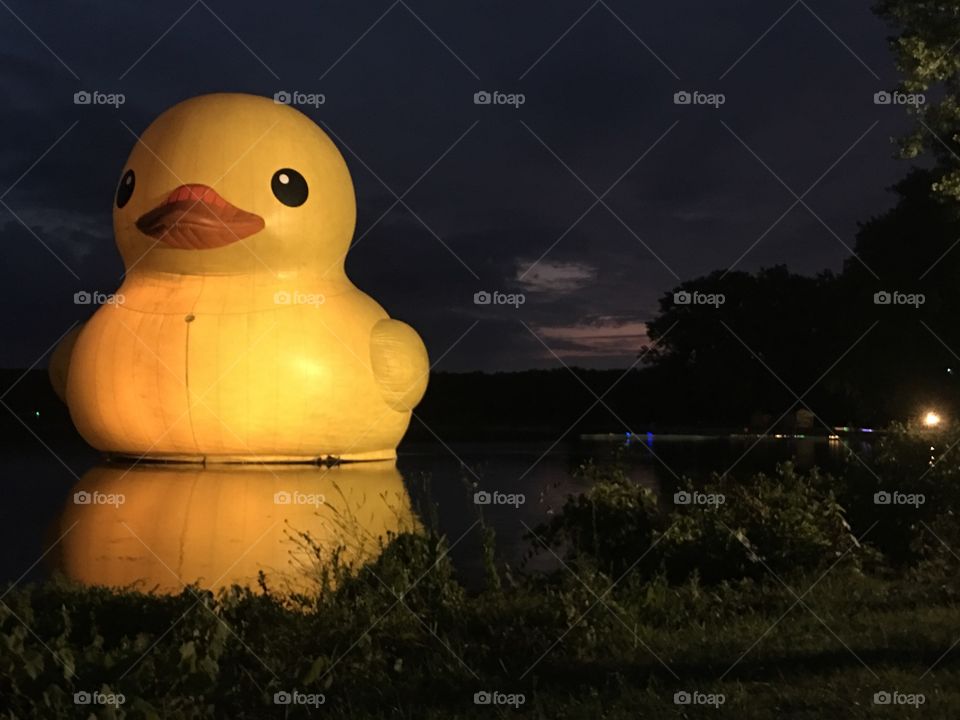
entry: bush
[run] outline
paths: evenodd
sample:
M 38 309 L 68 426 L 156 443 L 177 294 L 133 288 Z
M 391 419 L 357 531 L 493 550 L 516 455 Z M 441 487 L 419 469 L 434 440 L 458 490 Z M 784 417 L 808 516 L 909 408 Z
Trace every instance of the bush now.
M 895 425 L 871 448 L 848 456 L 845 468 L 836 487 L 838 498 L 845 508 L 854 532 L 879 550 L 895 565 L 907 565 L 919 559 L 923 548 L 929 547 L 929 527 L 938 521 L 938 516 L 960 515 L 960 464 L 957 460 L 960 430 L 932 431 L 913 426 Z
M 650 490 L 629 480 L 621 466 L 614 464 L 606 467 L 598 466 L 591 461 L 578 468 L 575 474 L 592 485 L 588 491 L 568 499 L 559 513 L 547 523 L 535 529 L 535 533 L 544 542 L 566 552 L 573 562 L 592 562 L 607 574 L 618 576 L 635 563 L 638 557 L 653 541 L 657 519 L 656 499 Z
M 791 463 L 779 465 L 772 476 L 759 473 L 745 479 L 714 475 L 697 487 L 687 479 L 675 497 L 662 497 L 658 506 L 649 490 L 630 481 L 620 470 L 613 470 L 582 495 L 569 499 L 558 516 L 536 530 L 547 543 L 565 550 L 572 563 L 591 563 L 615 578 L 627 571 L 646 580 L 662 572 L 674 583 L 696 576 L 709 583 L 824 568 L 841 560 L 856 564 L 864 554 L 830 488 L 832 480 L 815 471 L 799 474 Z M 596 475 L 598 469 L 589 465 L 584 471 Z
M 708 504 L 676 504 L 666 512 L 666 527 L 655 550 L 668 577 L 676 582 L 697 574 L 706 582 L 761 577 L 772 572 L 778 576 L 828 567 L 837 562 L 857 563 L 862 557 L 860 544 L 851 532 L 842 508 L 829 488 L 833 480 L 815 470 L 800 474 L 791 463 L 782 463 L 771 476 L 760 472 L 744 480 L 715 475 L 698 491 L 688 484 L 684 498 L 699 498 Z

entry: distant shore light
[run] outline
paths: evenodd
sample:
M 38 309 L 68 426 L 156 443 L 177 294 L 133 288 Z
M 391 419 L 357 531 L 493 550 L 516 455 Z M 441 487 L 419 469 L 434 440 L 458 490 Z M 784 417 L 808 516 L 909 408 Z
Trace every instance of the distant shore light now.
M 941 416 L 937 413 L 933 411 L 929 411 L 924 414 L 923 420 L 923 424 L 928 427 L 936 427 L 940 425 L 942 421 Z

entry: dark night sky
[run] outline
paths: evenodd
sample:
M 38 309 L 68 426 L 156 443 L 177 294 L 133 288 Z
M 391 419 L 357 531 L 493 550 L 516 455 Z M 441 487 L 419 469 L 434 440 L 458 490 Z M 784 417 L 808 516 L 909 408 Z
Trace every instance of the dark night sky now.
M 681 280 L 733 265 L 796 200 L 771 171 L 799 196 L 840 159 L 812 191 L 788 214 L 736 266 L 747 271 L 781 262 L 804 274 L 841 266 L 860 222 L 890 206 L 888 187 L 907 171 L 890 141 L 908 126 L 904 109 L 873 105 L 873 93 L 896 85 L 896 74 L 885 42 L 890 30 L 860 1 L 682 0 L 670 3 L 560 1 L 246 2 L 206 0 L 160 3 L 40 2 L 0 1 L 3 152 L 0 161 L 0 229 L 4 250 L 0 290 L 5 311 L 0 366 L 27 367 L 74 321 L 90 312 L 71 301 L 77 289 L 113 291 L 123 269 L 112 240 L 111 207 L 115 185 L 134 138 L 157 114 L 183 98 L 214 91 L 325 93 L 326 104 L 306 113 L 332 130 L 354 176 L 359 208 L 357 243 L 347 262 L 355 283 L 420 332 L 435 360 L 479 320 L 436 368 L 440 370 L 549 368 L 560 364 L 535 334 L 568 364 L 623 368 L 633 361 L 659 296 Z M 527 293 L 524 307 L 477 307 L 472 294 L 481 289 Z M 473 94 L 482 89 L 525 93 L 521 109 L 474 105 Z M 722 108 L 675 106 L 673 93 L 683 89 L 726 94 Z M 121 108 L 73 105 L 80 89 L 125 93 Z M 672 126 L 672 130 L 594 208 L 595 200 Z M 422 174 L 400 207 L 389 207 Z M 519 275 L 556 243 L 530 273 Z

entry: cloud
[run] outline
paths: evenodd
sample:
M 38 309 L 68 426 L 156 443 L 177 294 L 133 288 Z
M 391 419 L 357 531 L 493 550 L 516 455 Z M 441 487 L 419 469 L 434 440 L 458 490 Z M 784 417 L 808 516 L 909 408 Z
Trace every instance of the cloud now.
M 607 316 L 600 316 L 590 320 L 569 325 L 542 326 L 535 328 L 535 332 L 553 352 L 544 349 L 545 356 L 550 357 L 554 354 L 562 358 L 621 358 L 625 360 L 632 359 L 649 340 L 646 323 L 632 318 Z
M 565 263 L 559 262 L 543 261 L 531 264 L 525 261 L 519 261 L 515 279 L 527 292 L 545 292 L 568 293 L 578 290 L 590 284 L 596 278 L 596 268 L 586 263 L 569 262 Z

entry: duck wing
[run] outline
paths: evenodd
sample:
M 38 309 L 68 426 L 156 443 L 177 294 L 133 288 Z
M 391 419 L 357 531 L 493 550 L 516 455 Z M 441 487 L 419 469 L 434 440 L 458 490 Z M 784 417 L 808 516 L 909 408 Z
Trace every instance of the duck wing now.
M 422 398 L 426 388 L 430 368 L 426 348 L 415 330 L 403 322 L 391 319 L 385 319 L 376 323 L 371 332 L 370 349 L 371 366 L 382 394 L 388 405 L 401 412 L 412 410 Z

